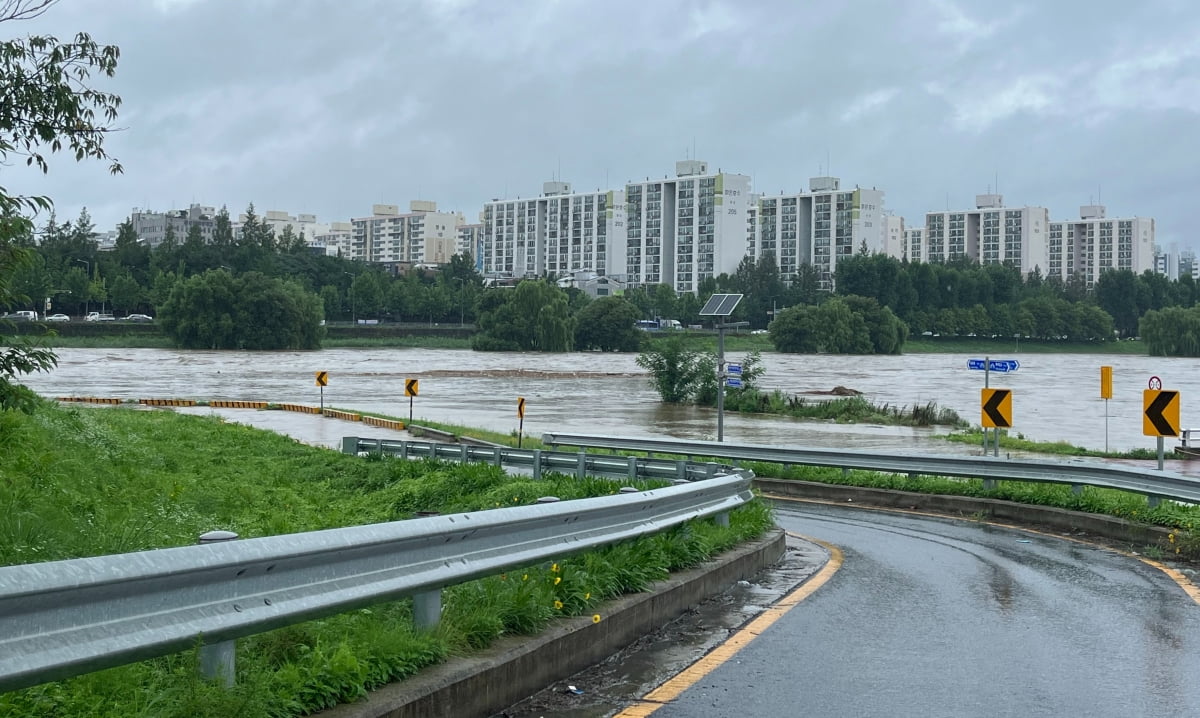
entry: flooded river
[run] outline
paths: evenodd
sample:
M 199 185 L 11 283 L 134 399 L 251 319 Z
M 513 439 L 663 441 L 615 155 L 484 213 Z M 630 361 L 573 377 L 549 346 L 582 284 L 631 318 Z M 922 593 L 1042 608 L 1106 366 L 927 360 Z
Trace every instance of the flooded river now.
M 261 400 L 318 404 L 321 396 L 313 378 L 316 371 L 330 372 L 324 405 L 407 417 L 410 409 L 403 391 L 405 378 L 419 379 L 419 395 L 413 403 L 413 417 L 515 433 L 517 397 L 526 397 L 525 433 L 532 436 L 547 431 L 716 439 L 716 410 L 662 404 L 633 355 L 584 353 L 554 354 L 482 353 L 463 350 L 405 349 L 331 349 L 314 352 L 226 352 L 149 349 L 60 349 L 58 369 L 26 378 L 24 383 L 45 396 L 76 396 Z M 1094 448 L 1105 448 L 1105 412 L 1108 417 L 1108 446 L 1114 449 L 1154 448 L 1155 439 L 1141 435 L 1142 391 L 1151 375 L 1161 376 L 1164 388 L 1181 390 L 1183 428 L 1200 425 L 1200 410 L 1189 409 L 1200 397 L 1200 379 L 1195 360 L 1103 355 L 1017 353 L 1000 357 L 1020 360 L 1018 372 L 991 375 L 991 386 L 1013 389 L 1014 431 L 1038 440 L 1059 440 Z M 803 395 L 843 386 L 863 392 L 871 402 L 905 406 L 935 402 L 978 424 L 983 372 L 967 370 L 968 355 L 942 354 L 871 356 L 793 355 L 766 353 L 762 387 Z M 946 450 L 945 442 L 930 442 L 929 436 L 946 430 L 841 424 L 725 413 L 726 441 L 914 451 Z M 1114 366 L 1114 398 L 1107 403 L 1099 397 L 1099 373 L 1102 363 Z

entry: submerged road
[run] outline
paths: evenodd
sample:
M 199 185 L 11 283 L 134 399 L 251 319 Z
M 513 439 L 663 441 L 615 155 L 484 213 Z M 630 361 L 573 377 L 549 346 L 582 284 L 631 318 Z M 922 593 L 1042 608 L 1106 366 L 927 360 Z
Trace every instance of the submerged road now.
M 1128 556 L 1059 538 L 963 521 L 829 506 L 781 503 L 777 518 L 782 528 L 840 546 L 845 562 L 829 581 L 715 670 L 653 712 L 655 718 L 706 716 L 956 716 L 1200 716 L 1200 606 L 1164 572 Z

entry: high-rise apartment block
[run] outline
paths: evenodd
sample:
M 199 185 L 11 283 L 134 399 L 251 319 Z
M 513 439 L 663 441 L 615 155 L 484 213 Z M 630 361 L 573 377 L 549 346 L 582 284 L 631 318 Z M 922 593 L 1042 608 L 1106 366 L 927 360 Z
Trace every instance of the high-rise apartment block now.
M 542 196 L 530 199 L 494 200 L 485 204 L 483 215 L 483 235 L 482 270 L 484 274 L 513 277 L 539 276 L 546 273 L 556 276 L 564 276 L 580 271 L 590 271 L 602 275 L 617 273 L 623 267 L 624 193 L 618 191 L 572 192 L 570 183 L 558 181 L 544 182 Z
M 462 222 L 462 215 L 437 211 L 435 201 L 411 201 L 409 213 L 401 213 L 397 205 L 376 204 L 370 217 L 352 219 L 352 232 L 349 259 L 380 263 L 445 264 L 455 252 L 458 238 L 457 228 Z
M 1106 217 L 1106 208 L 1100 204 L 1080 207 L 1080 219 L 1049 223 L 1049 237 L 1046 275 L 1064 278 L 1080 273 L 1090 287 L 1106 269 L 1130 270 L 1136 274 L 1155 267 L 1155 224 L 1153 219 L 1136 217 L 1113 219 Z
M 469 255 L 472 259 L 476 271 L 483 272 L 483 249 L 484 225 L 482 221 L 474 224 L 463 224 L 459 226 L 457 232 L 458 236 L 457 245 L 458 255 Z
M 1044 275 L 1046 270 L 1049 212 L 1043 207 L 1005 208 L 1001 194 L 986 194 L 976 196 L 976 208 L 972 210 L 927 213 L 924 233 L 919 244 L 913 242 L 910 235 L 907 258 L 911 261 L 934 262 L 948 262 L 966 258 L 973 259 L 982 264 L 1009 264 L 1018 268 L 1022 274 L 1029 274 L 1037 266 Z
M 733 273 L 745 255 L 747 244 L 747 215 L 751 186 L 750 178 L 746 175 L 718 172 L 710 173 L 706 162 L 698 159 L 676 162 L 676 177 L 627 184 L 625 192 L 627 222 L 624 255 L 626 280 L 632 284 L 668 284 L 679 292 L 695 292 L 700 282 L 724 272 Z
M 778 196 L 764 196 L 759 199 L 756 215 L 758 236 L 752 241 L 754 258 L 759 259 L 767 253 L 774 254 L 781 273 L 785 279 L 797 273 L 802 265 L 812 265 L 818 273 L 819 283 L 826 288 L 831 288 L 839 259 L 849 256 L 864 247 L 870 252 L 883 252 L 889 228 L 882 210 L 885 193 L 876 189 L 841 190 L 839 177 L 817 177 L 811 179 L 808 192 Z

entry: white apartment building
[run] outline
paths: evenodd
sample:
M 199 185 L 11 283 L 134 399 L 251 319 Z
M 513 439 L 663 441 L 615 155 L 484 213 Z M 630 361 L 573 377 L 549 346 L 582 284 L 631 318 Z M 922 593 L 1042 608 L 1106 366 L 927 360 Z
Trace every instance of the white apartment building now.
M 708 163 L 697 159 L 676 162 L 676 177 L 627 184 L 625 192 L 627 227 L 624 271 L 629 285 L 669 284 L 678 292 L 695 292 L 700 282 L 722 273 L 733 273 L 747 252 L 747 214 L 751 191 L 750 176 L 719 172 L 709 174 Z
M 481 220 L 479 223 L 469 224 L 463 224 L 458 227 L 457 253 L 461 255 L 471 255 L 476 271 L 482 272 L 483 266 L 483 255 L 484 225 Z
M 398 205 L 377 204 L 372 207 L 373 216 L 351 219 L 352 231 L 348 259 L 374 263 L 395 262 L 415 264 L 444 264 L 455 252 L 458 239 L 457 230 L 463 215 L 437 211 L 435 201 L 410 201 L 410 212 L 401 214 Z
M 561 278 L 582 271 L 605 275 L 619 274 L 624 270 L 625 196 L 621 191 L 572 192 L 570 183 L 559 181 L 544 182 L 542 196 L 528 199 L 494 200 L 485 204 L 483 214 L 482 250 L 476 260 L 482 259 L 481 271 L 484 275 L 520 278 L 547 274 Z
M 197 227 L 205 243 L 211 242 L 217 213 L 217 208 L 192 203 L 188 209 L 179 209 L 162 212 L 156 212 L 134 208 L 131 213 L 130 220 L 140 241 L 151 247 L 157 247 L 164 240 L 167 228 L 171 228 L 178 243 L 183 243 L 192 227 Z
M 1037 268 L 1044 274 L 1048 271 L 1048 253 L 1049 219 L 1048 210 L 1043 207 L 1006 208 L 1000 194 L 976 195 L 976 209 L 953 212 L 932 212 L 926 214 L 925 231 L 918 247 L 910 236 L 907 258 L 911 261 L 946 262 L 969 257 L 981 264 L 1010 264 L 1018 268 L 1024 276 Z
M 843 191 L 840 187 L 840 179 L 833 177 L 811 177 L 809 192 L 760 198 L 757 212 L 757 238 L 752 243 L 756 261 L 769 251 L 775 255 L 782 276 L 786 279 L 796 274 L 802 264 L 811 264 L 818 273 L 820 287 L 832 288 L 839 258 L 850 256 L 864 246 L 869 253 L 885 252 L 885 240 L 890 230 L 883 212 L 884 193 L 880 190 L 859 188 Z
M 269 210 L 257 218 L 264 225 L 272 229 L 276 238 L 282 234 L 285 228 L 290 226 L 293 234 L 298 237 L 302 235 L 308 244 L 313 245 L 312 239 L 317 236 L 329 234 L 330 224 L 318 222 L 315 215 L 302 213 L 294 216 L 285 211 Z M 248 218 L 247 213 L 241 213 L 233 224 L 234 236 L 240 238 L 244 225 Z
M 903 217 L 889 214 L 884 214 L 881 224 L 883 233 L 881 252 L 890 257 L 901 259 L 905 256 L 904 251 L 906 237 L 905 222 Z
M 1138 274 L 1155 267 L 1155 224 L 1153 218 L 1106 218 L 1106 207 L 1099 205 L 1089 205 L 1080 207 L 1080 219 L 1049 223 L 1048 265 L 1047 276 L 1057 276 L 1064 280 L 1075 274 L 1082 274 L 1091 287 L 1106 269 L 1126 269 Z
M 330 223 L 325 233 L 314 234 L 311 238 L 305 237 L 310 246 L 324 248 L 326 256 L 339 256 L 349 258 L 351 251 L 353 232 L 353 223 L 336 221 Z
M 925 247 L 923 241 L 924 231 L 923 227 L 912 227 L 904 229 L 903 240 L 901 259 L 906 259 L 909 261 L 918 261 L 923 262 L 927 261 L 925 253 Z

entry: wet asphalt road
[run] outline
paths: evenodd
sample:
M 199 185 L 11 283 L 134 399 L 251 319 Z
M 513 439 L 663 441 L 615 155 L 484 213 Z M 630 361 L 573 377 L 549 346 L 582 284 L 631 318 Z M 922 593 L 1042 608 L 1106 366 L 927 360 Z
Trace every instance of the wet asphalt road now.
M 1166 574 L 1135 559 L 1061 539 L 967 522 L 820 506 L 781 504 L 777 518 L 783 528 L 833 543 L 843 550 L 846 561 L 831 581 L 791 611 L 729 661 L 654 714 L 656 718 L 707 716 L 1101 716 L 1196 716 L 1200 711 L 1200 609 Z

